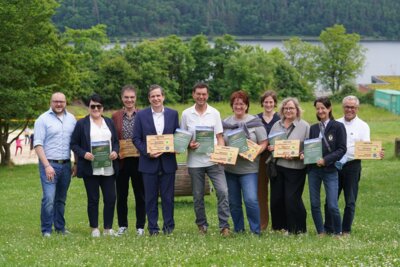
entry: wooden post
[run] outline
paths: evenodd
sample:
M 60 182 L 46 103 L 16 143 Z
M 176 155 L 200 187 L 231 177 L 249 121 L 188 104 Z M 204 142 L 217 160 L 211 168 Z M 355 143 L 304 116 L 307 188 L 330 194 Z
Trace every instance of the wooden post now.
M 186 164 L 178 164 L 178 170 L 176 171 L 175 186 L 174 195 L 177 196 L 191 196 L 192 194 L 192 189 L 191 178 L 189 174 L 188 175 L 188 170 Z M 205 181 L 205 195 L 210 195 L 210 185 L 208 176 L 206 176 Z
M 395 141 L 395 155 L 396 157 L 400 157 L 400 138 L 396 138 Z

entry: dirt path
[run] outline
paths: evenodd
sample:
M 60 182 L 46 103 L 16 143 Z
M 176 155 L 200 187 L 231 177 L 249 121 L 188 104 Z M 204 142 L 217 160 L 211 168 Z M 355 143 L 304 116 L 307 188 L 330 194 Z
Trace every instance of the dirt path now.
M 25 140 L 23 136 L 20 136 L 20 139 L 24 139 L 21 141 L 22 147 L 22 154 L 19 148 L 18 151 L 17 155 L 15 155 L 16 149 L 16 142 L 14 141 L 11 145 L 11 151 L 10 149 L 11 154 L 11 158 L 14 163 L 14 164 L 19 165 L 27 164 L 38 163 L 38 159 L 34 150 L 33 149 L 30 153 L 30 144 L 27 142 L 25 146 Z M 15 135 L 11 135 L 10 137 L 9 135 L 9 141 L 10 140 L 15 137 Z

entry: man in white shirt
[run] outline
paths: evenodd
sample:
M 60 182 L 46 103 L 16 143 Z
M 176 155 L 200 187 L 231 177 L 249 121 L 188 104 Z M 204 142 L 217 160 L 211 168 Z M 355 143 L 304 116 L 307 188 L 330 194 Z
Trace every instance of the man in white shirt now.
M 339 169 L 339 187 L 338 198 L 342 191 L 344 192 L 345 206 L 342 224 L 342 233 L 346 235 L 350 234 L 351 228 L 355 213 L 356 201 L 357 199 L 359 182 L 361 175 L 361 160 L 354 158 L 355 142 L 360 141 L 370 141 L 370 129 L 367 123 L 360 119 L 357 115 L 360 102 L 358 98 L 350 95 L 345 97 L 342 102 L 344 116 L 338 119 L 339 122 L 343 123 L 346 129 L 347 139 L 347 151 L 344 157 L 346 159 L 340 171 Z M 326 216 L 326 223 L 325 227 L 328 232 L 331 230 L 329 216 Z M 381 152 L 381 157 L 383 157 L 383 152 Z
M 204 201 L 205 179 L 205 174 L 208 175 L 216 191 L 218 202 L 218 210 L 219 226 L 221 235 L 226 236 L 230 235 L 228 219 L 230 215 L 228 195 L 228 190 L 223 166 L 210 161 L 210 155 L 206 153 L 198 153 L 194 151 L 199 147 L 199 143 L 192 140 L 189 145 L 187 162 L 188 170 L 192 180 L 192 188 L 194 203 L 194 207 L 196 219 L 196 223 L 201 234 L 207 233 L 208 224 L 205 212 Z M 223 134 L 223 129 L 219 111 L 207 104 L 208 96 L 208 85 L 204 83 L 197 83 L 192 90 L 192 96 L 195 102 L 195 105 L 183 111 L 181 122 L 181 128 L 189 131 L 194 134 L 196 126 L 202 126 L 213 127 L 215 136 L 214 143 L 220 145 L 224 145 Z

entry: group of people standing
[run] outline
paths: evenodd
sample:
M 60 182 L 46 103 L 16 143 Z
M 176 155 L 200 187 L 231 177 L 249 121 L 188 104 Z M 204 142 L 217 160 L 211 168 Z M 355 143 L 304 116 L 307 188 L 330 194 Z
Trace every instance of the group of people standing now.
M 64 211 L 67 192 L 72 176 L 82 177 L 87 195 L 87 210 L 92 237 L 100 237 L 98 217 L 100 190 L 103 196 L 103 235 L 124 235 L 128 229 L 128 204 L 129 180 L 131 180 L 136 206 L 136 234 L 143 235 L 147 215 L 149 235 L 170 234 L 174 231 L 174 186 L 177 167 L 176 154 L 147 151 L 146 136 L 151 135 L 173 134 L 179 128 L 189 131 L 194 135 L 188 146 L 187 165 L 191 181 L 194 204 L 195 220 L 199 233 L 206 234 L 209 226 L 205 211 L 204 198 L 206 173 L 212 183 L 217 197 L 219 228 L 221 236 L 230 236 L 229 217 L 232 217 L 235 233 L 245 232 L 245 224 L 242 201 L 244 205 L 251 233 L 258 235 L 267 227 L 269 219 L 268 200 L 268 178 L 270 182 L 270 210 L 273 230 L 294 234 L 306 233 L 306 211 L 302 198 L 306 177 L 308 172 L 312 215 L 318 235 L 350 233 L 354 215 L 362 162 L 354 159 L 354 141 L 369 141 L 369 126 L 357 117 L 359 102 L 355 96 L 346 97 L 343 101 L 344 117 L 335 122 L 329 98 L 323 97 L 317 98 L 314 103 L 318 123 L 311 126 L 301 118 L 302 111 L 297 98 L 285 98 L 276 113 L 277 97 L 274 91 L 266 91 L 259 102 L 265 111 L 256 115 L 248 114 L 250 103 L 248 95 L 243 91 L 236 91 L 229 97 L 233 114 L 222 121 L 219 111 L 208 104 L 209 88 L 206 83 L 197 83 L 192 89 L 194 105 L 184 110 L 179 124 L 178 112 L 164 106 L 165 94 L 161 85 L 151 85 L 148 91 L 149 107 L 139 111 L 136 106 L 136 89 L 131 85 L 124 86 L 121 91 L 121 97 L 124 107 L 112 115 L 112 119 L 103 116 L 104 102 L 98 94 L 91 95 L 87 103 L 89 114 L 77 122 L 73 116 L 65 110 L 66 104 L 65 95 L 59 92 L 52 95 L 49 110 L 36 119 L 34 146 L 39 158 L 39 166 L 43 195 L 41 209 L 41 228 L 43 236 L 50 237 L 53 230 L 62 234 L 69 234 L 65 226 Z M 235 165 L 222 165 L 210 161 L 210 154 L 196 151 L 200 144 L 196 141 L 195 133 L 198 126 L 211 127 L 214 131 L 214 145 L 229 145 L 228 132 L 242 128 L 247 138 L 261 146 L 261 152 L 253 162 L 239 156 Z M 323 142 L 323 157 L 316 164 L 304 165 L 302 151 L 299 157 L 287 156 L 270 161 L 275 147 L 268 142 L 268 136 L 283 131 L 288 139 L 303 141 L 312 138 L 321 138 Z M 94 155 L 91 149 L 95 142 L 106 142 L 110 144 L 108 157 L 112 164 L 100 167 L 93 165 Z M 132 142 L 139 152 L 137 156 L 119 157 L 121 141 Z M 325 225 L 322 218 L 320 204 L 320 190 L 322 182 L 326 191 Z M 342 223 L 338 204 L 338 197 L 343 189 L 346 206 Z M 276 165 L 277 174 L 272 177 L 266 176 L 266 161 Z M 158 224 L 158 199 L 160 195 L 163 224 L 161 229 Z M 115 205 L 117 209 L 119 229 L 114 233 L 113 224 Z M 334 166 L 344 155 L 347 160 L 339 172 Z M 71 164 L 71 148 L 75 157 L 75 164 Z

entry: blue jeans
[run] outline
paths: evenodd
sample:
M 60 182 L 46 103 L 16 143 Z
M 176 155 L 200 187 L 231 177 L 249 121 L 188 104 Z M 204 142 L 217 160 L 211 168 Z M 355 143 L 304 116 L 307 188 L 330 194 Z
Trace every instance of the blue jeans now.
M 67 194 L 71 179 L 71 166 L 70 162 L 62 164 L 56 163 L 50 163 L 56 173 L 53 181 L 48 181 L 46 176 L 45 169 L 42 163 L 39 161 L 39 170 L 42 188 L 43 197 L 41 203 L 41 229 L 42 233 L 52 233 L 52 226 L 54 223 L 54 227 L 57 232 L 65 232 L 65 221 L 64 217 L 65 205 Z
M 224 171 L 222 165 L 216 164 L 211 166 L 205 167 L 192 168 L 188 168 L 189 175 L 191 176 L 194 207 L 196 219 L 195 223 L 200 226 L 208 226 L 205 210 L 204 202 L 205 186 L 205 174 L 207 174 L 215 189 L 218 201 L 218 210 L 219 228 L 230 228 L 228 220 L 230 216 L 229 206 L 228 189 Z
M 338 174 L 336 170 L 332 171 L 327 171 L 322 168 L 317 168 L 313 167 L 308 173 L 309 185 L 310 198 L 312 215 L 316 229 L 318 233 L 325 233 L 324 225 L 321 210 L 321 205 L 320 194 L 321 184 L 323 181 L 325 190 L 327 210 L 324 212 L 330 214 L 330 218 L 332 222 L 333 228 L 333 234 L 340 234 L 342 230 L 340 213 L 338 205 Z
M 241 174 L 237 174 L 225 172 L 226 177 L 228 186 L 229 200 L 229 204 L 233 222 L 235 232 L 241 232 L 245 230 L 244 223 L 244 218 L 242 208 L 242 193 L 246 209 L 246 212 L 251 232 L 256 234 L 260 234 L 260 212 L 258 200 L 258 173 Z

